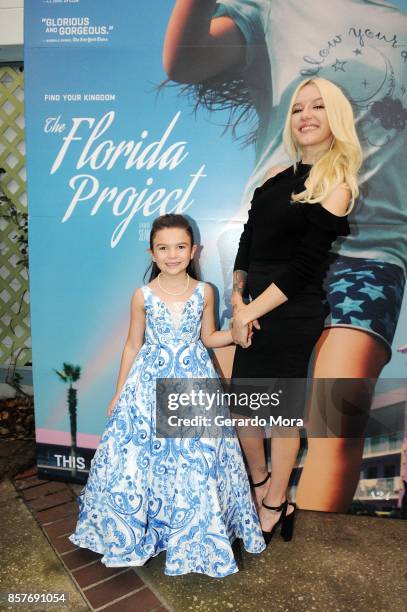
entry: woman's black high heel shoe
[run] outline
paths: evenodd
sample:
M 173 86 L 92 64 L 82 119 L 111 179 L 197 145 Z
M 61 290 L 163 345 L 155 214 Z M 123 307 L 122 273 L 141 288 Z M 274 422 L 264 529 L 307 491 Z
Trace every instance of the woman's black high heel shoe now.
M 267 509 L 276 512 L 281 512 L 279 519 L 270 531 L 262 531 L 262 532 L 266 545 L 268 545 L 277 529 L 281 524 L 281 535 L 284 541 L 289 541 L 293 538 L 294 522 L 294 517 L 296 509 L 296 505 L 286 500 L 279 506 L 275 507 L 269 506 L 262 501 L 262 506 Z M 294 508 L 293 512 L 287 515 L 287 511 L 288 505 L 292 505 Z
M 291 541 L 293 536 L 295 519 L 296 508 L 296 504 L 291 502 L 287 502 L 287 504 L 293 506 L 293 510 L 290 514 L 286 514 L 285 518 L 282 523 L 281 530 L 281 535 L 284 541 Z
M 261 486 L 265 484 L 270 478 L 270 472 L 268 472 L 266 477 L 260 482 L 256 483 L 253 483 L 252 479 L 249 475 L 249 479 L 250 487 L 252 488 L 256 488 Z M 254 495 L 254 501 L 257 511 L 258 509 L 258 503 Z
M 270 472 L 268 472 L 266 477 L 262 481 L 254 484 L 250 476 L 249 478 L 249 482 L 251 487 L 254 488 L 259 487 L 263 485 L 269 480 L 270 476 Z

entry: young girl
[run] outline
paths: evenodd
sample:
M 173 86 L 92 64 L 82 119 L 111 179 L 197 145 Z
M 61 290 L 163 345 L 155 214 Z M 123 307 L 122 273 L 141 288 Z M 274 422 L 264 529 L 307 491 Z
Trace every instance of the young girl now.
M 101 561 L 107 566 L 141 566 L 150 558 L 166 550 L 165 574 L 178 575 L 193 572 L 222 577 L 238 571 L 231 545 L 236 538 L 241 538 L 247 551 L 259 554 L 265 547 L 237 437 L 199 438 L 155 438 L 155 398 L 157 378 L 213 378 L 218 377 L 205 347 L 212 348 L 224 346 L 232 342 L 230 331 L 216 331 L 215 326 L 213 289 L 208 284 L 197 281 L 193 263 L 196 248 L 191 227 L 183 215 L 165 214 L 154 221 L 150 236 L 152 267 L 149 284 L 137 289 L 132 298 L 130 327 L 121 362 L 116 393 L 108 407 L 109 420 L 92 462 L 87 484 L 78 497 L 80 512 L 76 529 L 69 539 L 75 544 L 103 554 Z

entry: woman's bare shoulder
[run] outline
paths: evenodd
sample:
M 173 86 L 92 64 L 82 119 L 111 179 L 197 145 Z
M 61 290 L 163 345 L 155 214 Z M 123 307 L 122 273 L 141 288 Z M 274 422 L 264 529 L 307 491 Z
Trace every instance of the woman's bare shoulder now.
M 143 307 L 144 305 L 144 295 L 142 287 L 137 287 L 133 292 L 132 296 L 131 303 L 133 307 Z
M 291 167 L 287 164 L 285 165 L 273 166 L 267 171 L 263 179 L 263 183 L 264 182 L 274 177 L 278 174 L 284 171 L 288 168 Z

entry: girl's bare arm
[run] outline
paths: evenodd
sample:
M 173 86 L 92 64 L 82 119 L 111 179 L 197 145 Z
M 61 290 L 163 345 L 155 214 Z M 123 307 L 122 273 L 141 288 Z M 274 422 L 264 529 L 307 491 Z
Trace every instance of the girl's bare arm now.
M 167 28 L 163 51 L 163 64 L 169 78 L 175 81 L 183 83 L 197 83 L 222 73 L 234 65 L 244 62 L 245 42 L 243 35 L 232 19 L 226 17 L 212 18 L 217 0 L 176 0 Z
M 130 322 L 128 336 L 122 354 L 115 394 L 109 405 L 108 412 L 110 415 L 129 373 L 135 358 L 144 342 L 145 320 L 144 299 L 142 291 L 139 287 L 134 293 L 132 297 L 131 303 Z
M 215 301 L 214 300 L 214 293 L 212 287 L 206 283 L 205 286 L 205 290 L 204 305 L 202 317 L 201 332 L 201 339 L 204 345 L 208 348 L 218 348 L 226 346 L 233 343 L 230 330 L 221 331 L 217 331 L 216 326 L 214 310 Z

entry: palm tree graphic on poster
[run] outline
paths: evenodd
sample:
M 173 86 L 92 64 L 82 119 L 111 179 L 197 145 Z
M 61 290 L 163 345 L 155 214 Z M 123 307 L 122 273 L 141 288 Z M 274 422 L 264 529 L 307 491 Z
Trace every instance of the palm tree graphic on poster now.
M 72 472 L 72 476 L 77 477 L 77 389 L 73 387 L 73 383 L 79 380 L 81 373 L 81 367 L 64 362 L 63 365 L 62 371 L 54 370 L 62 382 L 69 384 L 67 398 L 70 422 L 71 440 L 71 444 Z

